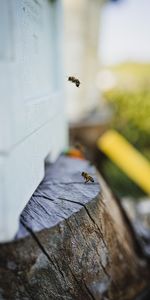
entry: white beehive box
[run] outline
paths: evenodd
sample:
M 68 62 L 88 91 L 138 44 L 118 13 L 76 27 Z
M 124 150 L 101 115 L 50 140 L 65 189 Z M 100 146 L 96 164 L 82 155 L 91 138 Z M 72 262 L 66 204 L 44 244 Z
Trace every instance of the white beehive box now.
M 44 174 L 44 160 L 50 153 L 50 159 L 55 159 L 60 151 L 65 147 L 67 133 L 65 116 L 61 60 L 61 12 L 60 1 L 36 0 L 0 0 L 0 242 L 7 241 L 13 238 L 17 230 L 19 215 L 23 208 L 42 179 Z

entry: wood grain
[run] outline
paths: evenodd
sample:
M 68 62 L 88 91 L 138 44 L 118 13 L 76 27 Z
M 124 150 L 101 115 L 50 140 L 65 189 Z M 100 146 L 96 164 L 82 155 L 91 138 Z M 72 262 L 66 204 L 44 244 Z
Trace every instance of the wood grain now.
M 16 238 L 13 242 L 0 245 L 0 299 L 49 299 L 82 300 L 94 299 L 131 300 L 148 286 L 149 275 L 147 270 L 148 266 L 148 261 L 145 257 L 137 238 L 124 212 L 101 177 L 97 176 L 95 168 L 90 165 L 88 161 L 80 160 L 61 156 L 54 165 L 47 165 L 45 177 L 25 208 L 22 213 L 20 219 L 20 226 Z M 81 174 L 82 170 L 90 173 L 96 182 L 85 184 Z

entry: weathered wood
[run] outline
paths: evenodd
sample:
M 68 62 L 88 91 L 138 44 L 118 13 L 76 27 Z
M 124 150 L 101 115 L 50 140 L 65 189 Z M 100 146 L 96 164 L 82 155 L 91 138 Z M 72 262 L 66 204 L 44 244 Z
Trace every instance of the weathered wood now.
M 140 245 L 132 227 L 120 205 L 111 193 L 101 177 L 99 184 L 95 170 L 87 161 L 83 161 L 61 156 L 54 165 L 47 165 L 45 177 L 43 181 L 35 192 L 27 205 L 23 211 L 20 218 L 20 226 L 15 240 L 10 243 L 0 245 L 0 299 L 37 299 L 41 300 L 46 299 L 85 300 L 92 299 L 99 300 L 103 299 L 122 300 L 131 300 L 148 286 L 148 276 L 147 272 L 148 262 Z M 88 171 L 94 178 L 95 182 L 85 184 L 81 174 L 82 171 Z

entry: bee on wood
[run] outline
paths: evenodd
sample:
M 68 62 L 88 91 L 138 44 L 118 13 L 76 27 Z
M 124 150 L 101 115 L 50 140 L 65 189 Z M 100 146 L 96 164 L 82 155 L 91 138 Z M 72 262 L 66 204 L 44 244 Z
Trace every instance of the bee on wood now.
M 80 86 L 80 82 L 79 79 L 76 78 L 72 76 L 69 76 L 68 79 L 68 81 L 70 81 L 76 84 L 76 87 L 79 87 Z
M 88 181 L 94 182 L 94 181 L 93 177 L 88 174 L 89 173 L 83 172 L 81 174 L 84 178 L 85 179 L 85 183 L 90 182 Z

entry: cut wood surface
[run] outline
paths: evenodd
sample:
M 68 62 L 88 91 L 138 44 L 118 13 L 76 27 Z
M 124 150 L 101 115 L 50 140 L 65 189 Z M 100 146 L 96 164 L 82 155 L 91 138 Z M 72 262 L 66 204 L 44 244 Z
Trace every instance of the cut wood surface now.
M 100 176 L 96 174 L 95 168 L 90 165 L 88 161 L 70 158 L 62 156 L 52 165 L 47 165 L 45 176 L 42 182 L 34 193 L 21 215 L 19 229 L 14 241 L 9 243 L 0 245 L 0 299 L 17 299 L 25 300 L 29 299 L 88 300 L 92 299 L 99 300 L 104 299 L 121 300 L 132 300 L 142 291 L 148 286 L 149 275 L 147 271 L 149 263 L 145 256 L 137 237 L 120 204 L 112 194 L 108 187 Z M 85 184 L 81 172 L 83 171 L 88 172 L 94 179 L 94 183 L 89 183 Z

